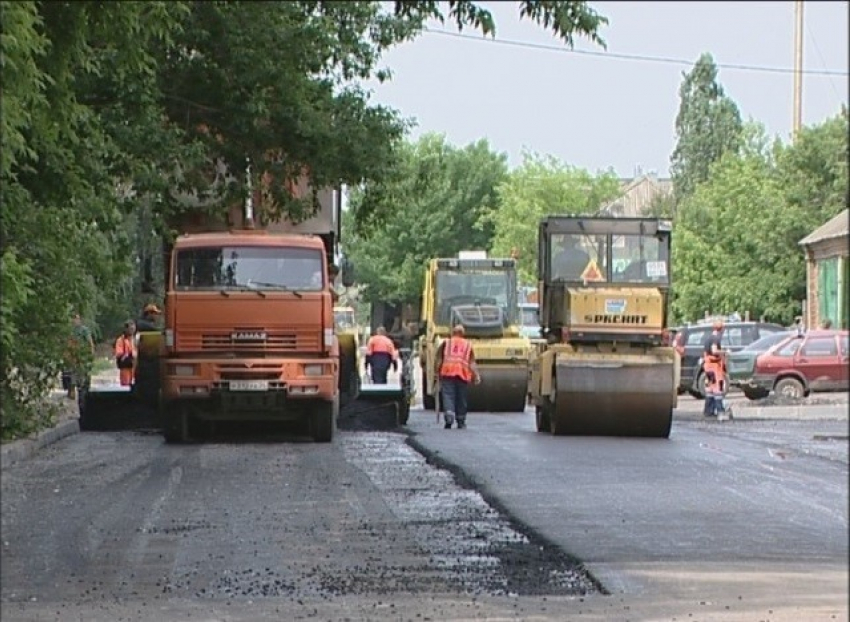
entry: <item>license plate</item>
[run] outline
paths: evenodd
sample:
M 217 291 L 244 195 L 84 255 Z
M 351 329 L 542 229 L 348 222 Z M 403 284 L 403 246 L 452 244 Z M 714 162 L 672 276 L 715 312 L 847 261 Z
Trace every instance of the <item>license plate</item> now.
M 262 380 L 256 380 L 254 381 L 230 381 L 229 388 L 232 391 L 268 391 L 268 381 Z

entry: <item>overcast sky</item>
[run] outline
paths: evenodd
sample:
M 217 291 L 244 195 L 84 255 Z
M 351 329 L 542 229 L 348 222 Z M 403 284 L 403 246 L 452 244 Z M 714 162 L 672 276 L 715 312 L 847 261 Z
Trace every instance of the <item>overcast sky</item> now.
M 527 48 L 484 40 L 478 32 L 463 31 L 471 40 L 431 33 L 389 51 L 382 60 L 395 74 L 388 84 L 369 83 L 375 102 L 386 104 L 419 121 L 412 138 L 431 131 L 445 133 L 449 141 L 459 146 L 486 137 L 494 149 L 508 153 L 511 166 L 519 165 L 523 148 L 556 156 L 568 164 L 595 171 L 612 168 L 622 177 L 631 177 L 638 166 L 666 177 L 675 140 L 674 123 L 679 104 L 678 91 L 685 65 L 605 57 L 605 51 L 581 38 L 575 49 L 597 52 L 599 56 Z M 794 2 L 589 2 L 611 22 L 601 32 L 611 54 L 662 57 L 694 62 L 702 52 L 710 52 L 720 67 L 718 79 L 738 105 L 743 117 L 761 121 L 771 135 L 789 138 L 792 124 L 794 37 Z M 804 4 L 804 70 L 838 70 L 843 76 L 806 75 L 803 84 L 803 124 L 818 123 L 837 113 L 848 100 L 848 2 L 810 1 Z M 498 39 L 558 47 L 558 40 L 531 21 L 519 19 L 517 2 L 481 2 L 495 15 Z M 787 69 L 789 74 L 723 68 L 724 64 Z M 430 27 L 458 33 L 447 21 L 445 26 L 435 23 Z

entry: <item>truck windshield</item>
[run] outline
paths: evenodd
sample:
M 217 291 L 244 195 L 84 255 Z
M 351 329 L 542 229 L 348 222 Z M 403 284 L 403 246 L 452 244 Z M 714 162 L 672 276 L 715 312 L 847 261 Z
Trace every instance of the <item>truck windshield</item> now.
M 326 284 L 321 250 L 293 247 L 251 247 L 220 246 L 216 247 L 190 248 L 178 251 L 175 262 L 174 287 L 178 290 L 208 290 L 235 289 L 321 291 Z
M 561 280 L 566 282 L 597 281 L 607 280 L 607 235 L 561 234 L 553 234 L 551 241 L 551 274 L 553 280 Z
M 613 282 L 643 283 L 661 283 L 665 284 L 669 282 L 669 255 L 666 236 L 662 238 L 651 235 L 625 235 L 614 237 L 612 245 L 613 265 Z
M 436 323 L 447 326 L 451 321 L 451 310 L 453 306 L 474 305 L 493 305 L 501 307 L 505 317 L 512 325 L 517 319 L 516 274 L 510 270 L 468 270 L 440 270 L 436 276 Z

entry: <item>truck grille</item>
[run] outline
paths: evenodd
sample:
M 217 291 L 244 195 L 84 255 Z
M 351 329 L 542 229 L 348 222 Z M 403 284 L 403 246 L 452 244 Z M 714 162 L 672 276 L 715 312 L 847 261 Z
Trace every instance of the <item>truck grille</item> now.
M 233 331 L 208 332 L 178 331 L 176 347 L 182 352 L 199 351 L 223 351 L 239 353 L 263 353 L 267 354 L 297 352 L 307 352 L 320 350 L 321 345 L 321 333 L 317 331 L 282 331 L 278 332 L 270 331 L 258 331 L 260 338 L 256 339 L 233 339 Z
M 216 377 L 222 380 L 269 380 L 273 381 L 281 378 L 283 371 L 282 365 L 271 363 L 255 363 L 250 365 L 238 362 L 229 362 L 216 365 Z

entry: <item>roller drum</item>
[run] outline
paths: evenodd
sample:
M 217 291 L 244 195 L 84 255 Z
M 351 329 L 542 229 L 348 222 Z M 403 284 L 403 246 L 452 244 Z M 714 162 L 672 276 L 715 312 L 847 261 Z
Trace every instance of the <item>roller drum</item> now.
M 672 412 L 675 405 L 674 361 L 668 357 L 648 354 L 622 358 L 618 360 L 595 359 L 586 355 L 561 355 L 557 356 L 554 399 L 550 422 L 552 434 L 559 435 L 626 436 L 668 438 L 672 422 Z
M 489 366 L 485 363 L 478 362 L 478 367 L 482 380 L 481 385 L 470 384 L 468 390 L 468 412 L 524 412 L 526 404 L 528 391 L 528 369 L 527 365 L 515 366 Z

